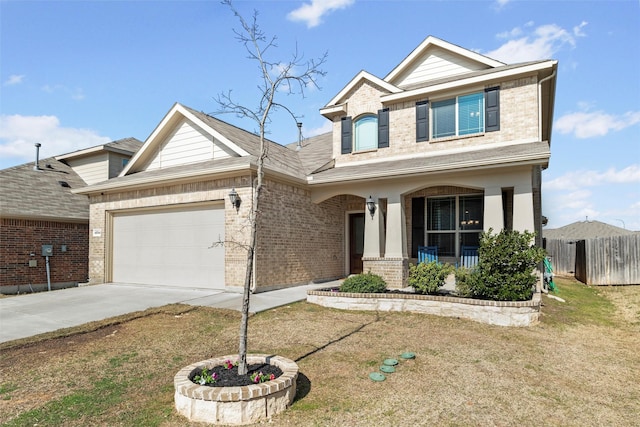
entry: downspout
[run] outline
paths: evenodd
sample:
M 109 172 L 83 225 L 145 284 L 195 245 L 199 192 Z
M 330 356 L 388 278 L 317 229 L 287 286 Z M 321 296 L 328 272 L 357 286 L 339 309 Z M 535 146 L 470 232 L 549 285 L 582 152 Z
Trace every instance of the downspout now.
M 556 75 L 556 70 L 554 69 L 551 75 L 550 75 L 545 78 L 544 78 L 538 82 L 538 97 L 539 103 L 538 101 L 539 110 L 538 114 L 539 120 L 539 136 L 538 140 L 542 142 L 542 84 L 547 81 L 555 77 Z
M 539 109 L 538 113 L 539 121 L 538 141 L 542 142 L 542 129 L 543 125 L 542 118 L 542 84 L 547 81 L 550 80 L 556 76 L 556 69 L 554 69 L 552 73 L 538 82 L 538 105 Z M 540 247 L 542 247 L 542 209 L 541 168 L 539 168 L 538 175 L 538 182 L 537 182 L 540 201 L 540 214 L 539 223 L 535 224 L 536 232 L 539 231 L 540 235 L 536 237 L 537 242 L 535 243 Z M 548 290 L 545 289 L 544 282 L 544 266 L 542 262 L 538 266 L 538 282 L 536 288 L 537 292 L 543 292 L 548 294 Z M 553 114 L 552 109 L 550 113 L 552 118 Z M 549 132 L 549 137 L 551 134 L 551 126 Z

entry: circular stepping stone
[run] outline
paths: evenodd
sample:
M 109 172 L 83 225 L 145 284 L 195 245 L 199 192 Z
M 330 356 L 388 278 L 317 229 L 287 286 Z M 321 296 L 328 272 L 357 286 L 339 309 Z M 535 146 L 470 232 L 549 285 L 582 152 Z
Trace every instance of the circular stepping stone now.
M 394 366 L 390 366 L 384 365 L 380 367 L 380 369 L 381 371 L 387 373 L 393 373 L 395 372 L 395 368 Z
M 369 374 L 369 378 L 372 380 L 378 382 L 383 381 L 387 378 L 382 374 L 377 372 L 372 372 L 374 373 Z
M 404 360 L 414 359 L 415 357 L 415 353 L 411 352 L 405 352 L 401 354 L 401 358 L 406 359 Z
M 394 366 L 398 364 L 398 360 L 396 359 L 389 358 L 384 360 L 383 364 L 389 366 Z

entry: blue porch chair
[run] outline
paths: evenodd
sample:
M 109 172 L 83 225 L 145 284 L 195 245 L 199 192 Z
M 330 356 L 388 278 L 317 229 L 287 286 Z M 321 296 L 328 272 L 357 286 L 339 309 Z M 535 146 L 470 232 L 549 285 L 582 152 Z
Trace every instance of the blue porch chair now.
M 427 263 L 435 261 L 438 261 L 438 246 L 418 246 L 418 264 L 423 262 Z
M 467 268 L 472 268 L 478 265 L 478 246 L 462 246 L 461 249 L 461 265 Z

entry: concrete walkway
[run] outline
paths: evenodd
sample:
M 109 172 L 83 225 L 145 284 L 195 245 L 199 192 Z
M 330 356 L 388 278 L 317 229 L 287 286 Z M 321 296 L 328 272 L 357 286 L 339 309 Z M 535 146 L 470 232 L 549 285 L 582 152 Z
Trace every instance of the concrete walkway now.
M 125 314 L 174 303 L 240 310 L 242 297 L 240 293 L 219 290 L 135 285 L 129 284 L 100 284 L 102 285 L 85 286 L 54 291 L 13 296 L 0 299 L 0 343 L 66 328 Z M 255 313 L 306 299 L 307 290 L 337 285 L 338 281 L 326 283 L 301 286 L 251 295 L 250 312 Z

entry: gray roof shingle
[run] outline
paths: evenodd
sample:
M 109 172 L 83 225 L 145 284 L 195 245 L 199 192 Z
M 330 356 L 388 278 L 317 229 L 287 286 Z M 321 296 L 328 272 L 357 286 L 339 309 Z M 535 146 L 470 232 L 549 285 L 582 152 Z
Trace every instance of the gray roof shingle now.
M 75 221 L 88 221 L 89 213 L 89 202 L 86 196 L 72 193 L 72 190 L 86 186 L 83 180 L 66 164 L 53 158 L 48 158 L 39 161 L 40 170 L 35 171 L 33 162 L 5 169 L 0 171 L 0 217 L 66 220 Z M 61 182 L 67 183 L 68 187 L 63 186 Z
M 609 237 L 634 234 L 638 232 L 618 227 L 598 221 L 590 220 L 586 220 L 572 223 L 556 229 L 543 229 L 543 237 L 547 239 L 575 240 L 579 240 L 603 237 Z
M 542 161 L 549 158 L 550 154 L 548 142 L 535 142 L 533 143 L 511 145 L 503 147 L 481 148 L 475 150 L 450 154 L 444 154 L 398 160 L 393 160 L 367 164 L 337 167 L 321 171 L 312 175 L 311 184 L 335 182 L 350 180 L 372 179 L 411 174 L 427 173 L 479 166 L 507 164 L 525 161 Z

